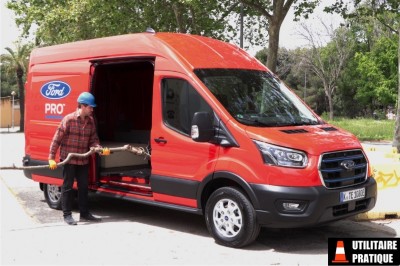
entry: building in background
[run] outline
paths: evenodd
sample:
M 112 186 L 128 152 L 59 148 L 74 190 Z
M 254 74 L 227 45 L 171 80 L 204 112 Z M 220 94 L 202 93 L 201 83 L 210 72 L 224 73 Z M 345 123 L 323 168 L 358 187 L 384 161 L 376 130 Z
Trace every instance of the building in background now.
M 21 126 L 20 125 L 20 109 L 19 100 L 14 98 L 14 106 L 12 102 L 13 101 L 13 97 L 11 96 L 7 96 L 9 97 L 1 97 L 0 100 L 0 109 L 1 113 L 0 128 L 12 128 L 12 126 L 17 127 Z M 14 111 L 13 113 L 13 109 L 14 107 Z

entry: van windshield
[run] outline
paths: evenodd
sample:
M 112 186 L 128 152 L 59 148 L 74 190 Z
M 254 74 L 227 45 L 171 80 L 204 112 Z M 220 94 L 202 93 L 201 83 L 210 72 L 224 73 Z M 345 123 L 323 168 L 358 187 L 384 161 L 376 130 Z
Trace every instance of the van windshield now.
M 285 86 L 285 84 L 268 72 L 255 70 L 231 69 L 198 69 L 193 71 L 236 120 L 241 123 L 246 125 L 260 127 L 288 126 L 299 125 L 315 125 L 321 123 L 313 114 L 299 99 L 296 95 Z

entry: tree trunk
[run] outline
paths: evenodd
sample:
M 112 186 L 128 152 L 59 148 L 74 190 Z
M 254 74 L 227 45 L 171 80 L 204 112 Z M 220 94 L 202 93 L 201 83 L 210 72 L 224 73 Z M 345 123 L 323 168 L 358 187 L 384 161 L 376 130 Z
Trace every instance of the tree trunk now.
M 178 3 L 173 3 L 172 6 L 174 12 L 177 25 L 179 33 L 185 33 L 185 29 L 183 25 L 184 25 L 183 21 L 182 12 L 181 14 L 181 9 Z
M 281 25 L 279 21 L 275 19 L 271 19 L 268 31 L 269 35 L 268 51 L 267 62 L 267 66 L 272 72 L 276 73 L 276 69 L 278 57 L 279 41 L 279 33 Z
M 331 93 L 327 93 L 328 102 L 329 108 L 329 119 L 332 120 L 333 120 L 334 116 L 334 111 L 333 104 L 332 95 Z M 330 89 L 329 87 L 328 90 Z
M 398 89 L 397 104 L 397 108 L 395 126 L 393 142 L 392 146 L 397 148 L 397 152 L 400 153 L 400 25 L 398 31 L 399 36 L 398 41 L 398 59 L 399 57 L 398 64 Z
M 20 132 L 24 132 L 24 117 L 25 111 L 24 113 L 25 108 L 24 101 L 24 91 L 23 76 L 23 72 L 22 68 L 18 67 L 16 73 L 17 71 L 17 81 L 19 90 L 19 94 L 20 112 Z

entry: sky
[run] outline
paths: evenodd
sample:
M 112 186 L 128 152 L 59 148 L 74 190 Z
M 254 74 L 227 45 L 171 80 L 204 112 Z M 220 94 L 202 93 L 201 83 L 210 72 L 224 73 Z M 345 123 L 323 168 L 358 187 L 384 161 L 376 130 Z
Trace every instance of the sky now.
M 0 16 L 1 20 L 1 47 L 0 53 L 5 53 L 5 47 L 14 48 L 14 43 L 22 32 L 17 27 L 14 21 L 14 13 L 5 7 L 5 0 L 1 1 L 1 2 L 1 12 Z M 293 49 L 308 44 L 298 34 L 296 30 L 299 26 L 298 22 L 293 22 L 293 11 L 290 10 L 282 25 L 280 33 L 280 47 L 284 47 L 288 49 Z M 319 18 L 323 18 L 324 21 L 328 23 L 333 23 L 333 25 L 338 25 L 342 20 L 339 15 L 330 15 L 323 12 L 323 7 L 332 3 L 336 0 L 324 0 L 322 4 L 315 10 L 308 20 L 300 20 L 312 24 L 314 29 L 320 25 Z M 254 56 L 256 52 L 262 48 L 260 47 L 253 47 L 247 51 Z
M 17 27 L 14 21 L 13 13 L 8 9 L 5 6 L 5 1 L 1 1 L 1 15 L 0 13 L 1 21 L 1 35 L 0 33 L 1 39 L 0 38 L 1 44 L 1 49 L 0 53 L 4 53 L 5 52 L 4 48 L 7 47 L 13 48 L 13 42 L 18 39 L 20 32 Z

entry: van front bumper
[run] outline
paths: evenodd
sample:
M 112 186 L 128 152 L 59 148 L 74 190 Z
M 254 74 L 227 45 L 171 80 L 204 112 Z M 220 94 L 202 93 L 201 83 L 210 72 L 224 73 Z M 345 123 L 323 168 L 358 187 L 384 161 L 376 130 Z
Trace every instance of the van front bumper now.
M 258 222 L 263 226 L 274 228 L 290 228 L 312 226 L 329 222 L 341 219 L 371 210 L 375 205 L 377 198 L 377 186 L 376 181 L 372 178 L 368 178 L 365 183 L 355 186 L 338 189 L 328 189 L 322 186 L 314 187 L 290 187 L 276 186 L 257 184 L 250 184 L 258 201 L 259 208 L 256 209 L 257 217 Z M 340 192 L 355 190 L 365 187 L 365 196 L 362 198 L 345 202 L 340 202 Z M 298 210 L 285 210 L 283 203 L 293 206 L 298 206 Z

